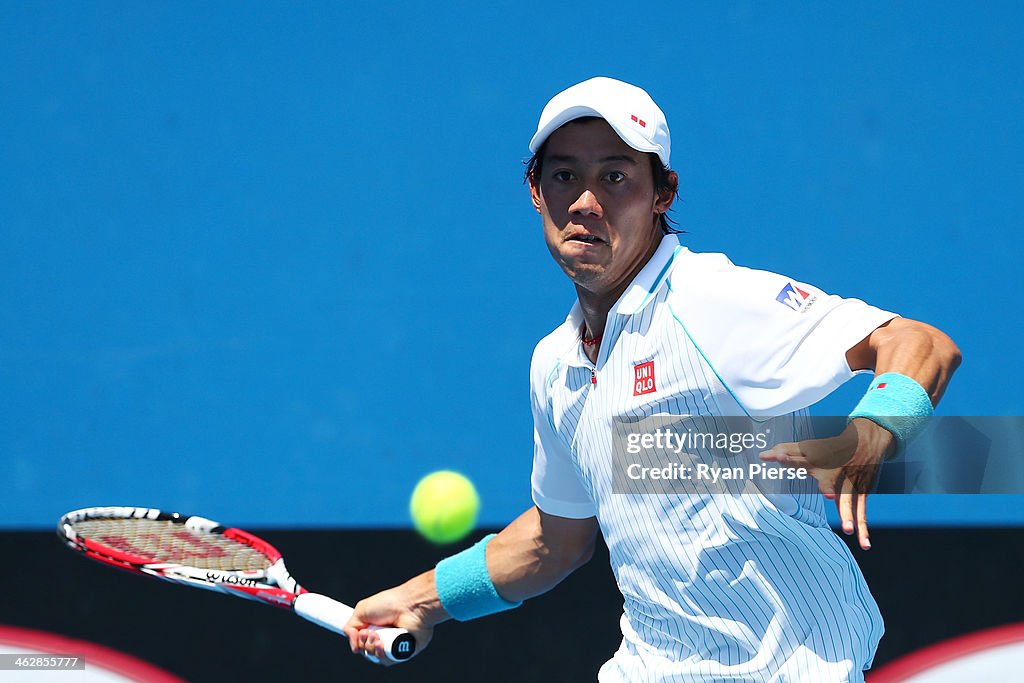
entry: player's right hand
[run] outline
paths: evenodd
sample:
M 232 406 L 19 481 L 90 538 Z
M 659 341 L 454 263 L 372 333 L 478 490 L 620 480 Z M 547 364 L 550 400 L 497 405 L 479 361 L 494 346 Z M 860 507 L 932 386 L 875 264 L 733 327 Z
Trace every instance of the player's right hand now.
M 414 657 L 424 650 L 432 638 L 434 625 L 438 622 L 432 619 L 429 611 L 418 608 L 422 603 L 413 580 L 406 584 L 384 591 L 360 601 L 356 604 L 352 615 L 343 630 L 348 637 L 352 653 L 366 653 L 374 656 L 379 664 L 386 666 L 394 664 L 386 655 L 380 640 L 375 631 L 369 629 L 370 626 L 399 627 L 407 630 L 416 638 L 416 648 Z

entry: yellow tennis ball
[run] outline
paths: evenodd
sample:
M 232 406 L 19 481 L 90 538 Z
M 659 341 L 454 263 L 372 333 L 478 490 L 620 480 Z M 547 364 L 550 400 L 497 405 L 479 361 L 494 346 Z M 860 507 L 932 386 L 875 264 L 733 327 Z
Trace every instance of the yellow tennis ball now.
M 410 513 L 416 529 L 427 539 L 438 544 L 452 543 L 461 539 L 474 528 L 479 508 L 479 498 L 471 481 L 463 475 L 456 472 L 443 470 L 432 473 L 421 479 L 414 489 L 410 502 Z

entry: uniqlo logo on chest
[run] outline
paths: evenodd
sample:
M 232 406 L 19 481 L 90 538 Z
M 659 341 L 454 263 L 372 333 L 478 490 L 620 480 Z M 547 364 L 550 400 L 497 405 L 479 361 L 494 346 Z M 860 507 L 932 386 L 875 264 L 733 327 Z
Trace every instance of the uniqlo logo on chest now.
M 654 360 L 634 365 L 634 396 L 638 396 L 650 393 L 656 391 Z

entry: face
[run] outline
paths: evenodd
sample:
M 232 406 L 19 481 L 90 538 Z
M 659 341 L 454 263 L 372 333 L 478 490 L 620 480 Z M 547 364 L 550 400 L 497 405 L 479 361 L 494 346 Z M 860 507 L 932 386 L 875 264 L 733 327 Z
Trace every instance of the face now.
M 545 239 L 552 256 L 581 292 L 617 299 L 654 252 L 662 238 L 657 218 L 669 208 L 672 198 L 655 195 L 651 166 L 647 155 L 628 146 L 602 118 L 568 122 L 548 138 L 539 176 L 530 181 L 532 201 L 542 219 Z

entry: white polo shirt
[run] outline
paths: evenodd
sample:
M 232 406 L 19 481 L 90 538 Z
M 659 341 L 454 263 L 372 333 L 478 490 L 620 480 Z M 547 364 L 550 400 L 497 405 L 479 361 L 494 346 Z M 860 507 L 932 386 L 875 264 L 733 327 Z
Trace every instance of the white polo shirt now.
M 847 350 L 894 316 L 854 299 L 844 299 L 776 274 L 737 267 L 723 255 L 692 253 L 670 234 L 609 313 L 596 364 L 589 361 L 579 341 L 583 318 L 577 302 L 564 323 L 537 344 L 531 366 L 531 395 L 535 427 L 535 449 L 532 479 L 533 500 L 545 513 L 574 519 L 597 516 L 624 602 L 622 647 L 598 674 L 601 681 L 860 681 L 882 634 L 882 619 L 849 550 L 826 524 L 823 500 L 813 479 L 795 481 L 773 494 L 630 494 L 613 492 L 612 435 L 616 421 L 655 415 L 750 416 L 757 419 L 806 414 L 806 409 L 853 376 L 844 356 Z M 773 442 L 808 438 L 799 419 L 774 420 L 793 427 Z

